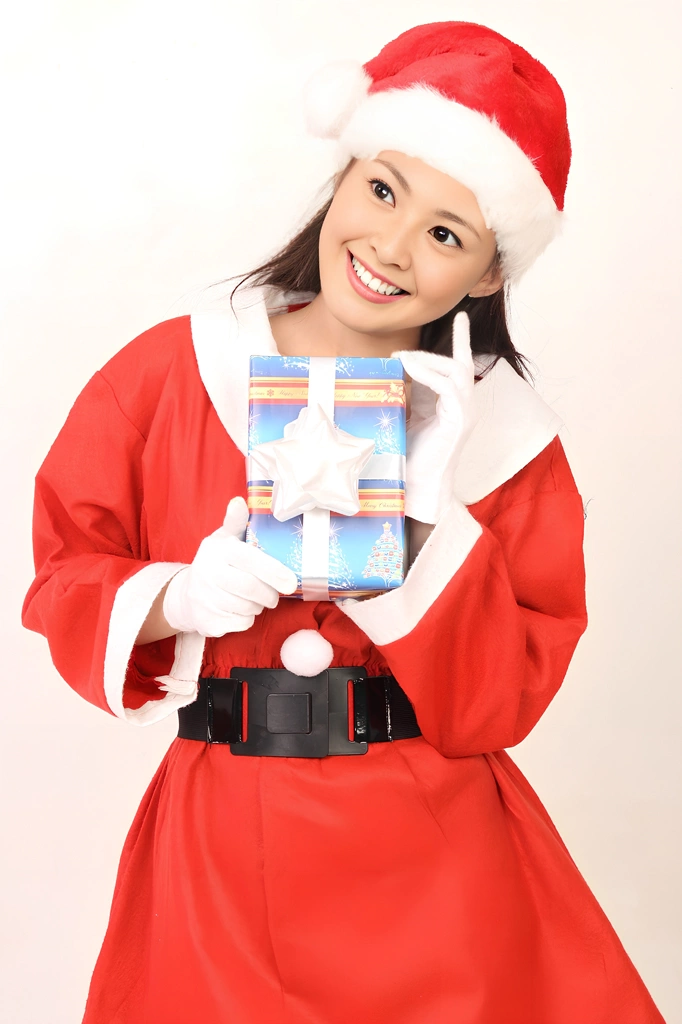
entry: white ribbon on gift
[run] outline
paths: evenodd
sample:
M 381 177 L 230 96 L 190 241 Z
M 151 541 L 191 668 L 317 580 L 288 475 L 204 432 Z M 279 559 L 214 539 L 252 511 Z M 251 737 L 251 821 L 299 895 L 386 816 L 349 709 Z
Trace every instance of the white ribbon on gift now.
M 303 601 L 329 601 L 329 544 L 330 510 L 320 507 L 302 513 L 302 552 L 301 565 L 302 597 Z M 336 359 L 327 357 L 310 358 L 309 367 L 308 398 L 308 407 L 317 403 L 330 420 L 334 421 L 334 404 L 336 373 Z
M 284 438 L 279 441 L 266 442 L 252 450 L 248 458 L 248 479 L 273 479 L 273 506 L 283 506 L 275 516 L 281 522 L 302 514 L 302 598 L 309 601 L 329 600 L 329 553 L 330 509 L 348 508 L 349 493 L 354 485 L 356 497 L 359 479 L 405 479 L 405 455 L 367 453 L 367 444 L 359 445 L 354 478 L 340 474 L 336 493 L 329 481 L 328 466 L 325 467 L 325 486 L 317 489 L 317 494 L 306 493 L 300 507 L 295 504 L 300 498 L 286 501 L 282 493 L 287 481 L 278 478 L 273 466 L 273 456 L 278 446 L 291 439 L 294 430 L 305 431 L 306 419 L 311 419 L 310 411 L 317 406 L 321 412 L 312 417 L 319 427 L 325 416 L 330 422 L 330 436 L 336 435 L 340 443 L 357 440 L 334 424 L 334 404 L 336 377 L 336 359 L 332 357 L 311 357 L 309 363 L 308 404 L 296 420 L 286 426 Z M 332 451 L 326 451 L 329 458 L 333 457 Z M 318 456 L 323 457 L 326 452 L 320 451 Z M 353 507 L 359 510 L 359 501 Z M 305 468 L 308 477 L 310 467 Z

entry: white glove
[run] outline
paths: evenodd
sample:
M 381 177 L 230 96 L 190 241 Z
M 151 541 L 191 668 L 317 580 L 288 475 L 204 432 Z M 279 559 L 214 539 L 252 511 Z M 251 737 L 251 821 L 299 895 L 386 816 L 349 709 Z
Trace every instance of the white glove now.
M 248 508 L 243 498 L 235 497 L 228 504 L 223 525 L 201 542 L 193 562 L 174 576 L 167 587 L 163 603 L 163 613 L 170 626 L 179 632 L 197 632 L 203 636 L 218 637 L 230 632 L 247 630 L 264 607 L 273 608 L 278 604 L 280 594 L 291 594 L 297 587 L 297 575 L 281 562 L 242 539 L 248 520 Z
M 401 359 L 404 368 L 412 379 L 428 387 L 438 395 L 435 414 L 425 418 L 411 415 L 407 430 L 406 515 L 423 523 L 435 524 L 454 498 L 454 473 L 461 450 L 473 426 L 474 366 L 469 337 L 469 319 L 464 311 L 454 317 L 452 335 L 452 358 L 416 349 L 394 352 L 393 356 Z

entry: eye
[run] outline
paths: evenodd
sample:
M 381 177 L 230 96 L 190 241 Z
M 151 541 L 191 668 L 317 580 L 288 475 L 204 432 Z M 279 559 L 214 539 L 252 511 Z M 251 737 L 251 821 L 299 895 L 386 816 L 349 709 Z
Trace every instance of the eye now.
M 368 184 L 373 195 L 377 198 L 384 200 L 386 196 L 380 194 L 375 187 L 376 186 L 393 197 L 393 192 L 385 182 L 380 179 L 368 179 Z
M 447 247 L 458 248 L 463 248 L 461 240 L 449 229 L 442 226 L 438 226 L 432 230 L 436 240 Z M 392 189 L 381 179 L 373 178 L 375 179 L 367 179 L 370 190 L 375 197 L 383 201 L 389 196 L 395 198 Z M 448 241 L 449 237 L 453 241 Z
M 454 241 L 454 245 L 446 241 L 446 238 L 442 237 L 437 237 L 435 233 L 436 240 L 450 247 L 454 247 L 463 248 L 461 241 L 451 230 L 441 226 L 432 229 L 433 233 L 438 232 L 446 236 L 451 236 Z

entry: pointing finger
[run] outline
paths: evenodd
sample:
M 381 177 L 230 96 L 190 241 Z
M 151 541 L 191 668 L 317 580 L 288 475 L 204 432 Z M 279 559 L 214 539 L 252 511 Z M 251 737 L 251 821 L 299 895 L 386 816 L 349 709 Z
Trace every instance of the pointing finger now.
M 473 359 L 470 342 L 470 325 L 469 318 L 466 312 L 461 311 L 454 316 L 452 332 L 453 354 L 453 360 L 459 364 L 464 366 L 473 373 L 474 369 Z

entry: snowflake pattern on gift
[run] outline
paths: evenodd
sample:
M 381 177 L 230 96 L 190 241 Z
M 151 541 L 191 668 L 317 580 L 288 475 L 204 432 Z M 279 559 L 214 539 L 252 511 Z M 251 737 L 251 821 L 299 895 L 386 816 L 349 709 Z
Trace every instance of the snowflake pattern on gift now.
M 363 577 L 369 579 L 379 577 L 386 588 L 394 581 L 402 582 L 403 558 L 403 549 L 396 537 L 392 532 L 391 524 L 387 522 L 383 524 L 383 533 L 373 545 L 363 572 Z
M 353 369 L 355 360 L 343 357 L 336 357 L 336 377 L 345 376 L 349 378 L 354 377 Z
M 285 369 L 293 369 L 301 371 L 305 375 L 307 376 L 309 372 L 309 357 L 283 356 L 282 358 L 282 367 Z
M 401 361 L 388 357 L 367 357 L 362 360 L 363 365 L 360 376 L 367 378 L 393 377 Z M 336 377 L 354 378 L 358 377 L 358 365 L 359 361 L 357 357 L 336 357 Z

